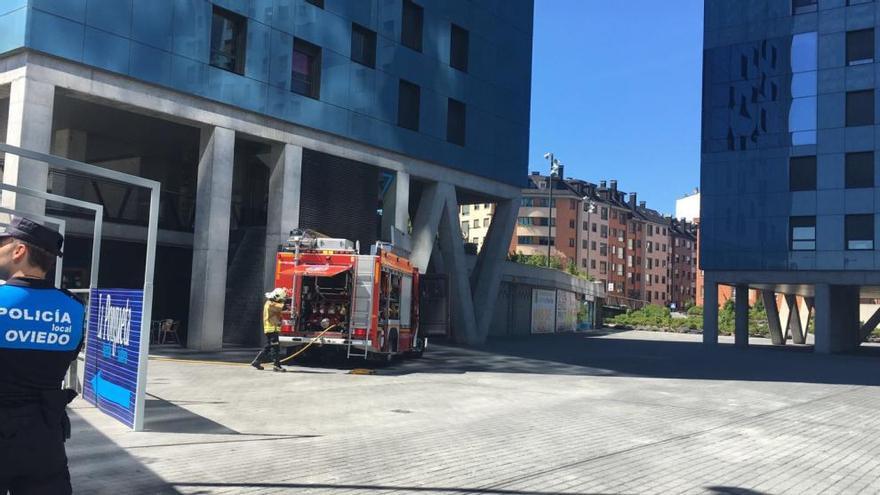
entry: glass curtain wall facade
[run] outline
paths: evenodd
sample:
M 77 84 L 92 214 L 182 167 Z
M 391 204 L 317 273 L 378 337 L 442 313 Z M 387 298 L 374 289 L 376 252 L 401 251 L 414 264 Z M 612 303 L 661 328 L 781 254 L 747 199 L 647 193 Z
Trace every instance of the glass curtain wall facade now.
M 329 0 L 325 2 L 289 0 L 0 0 L 0 53 L 23 47 L 333 134 L 521 187 L 527 168 L 533 0 L 452 1 L 448 0 Z M 398 122 L 401 80 L 417 87 L 417 111 L 404 110 L 419 121 Z
M 876 222 L 880 219 L 880 190 L 874 187 L 878 176 L 875 93 L 875 26 L 880 22 L 875 1 L 752 1 L 747 8 L 727 0 L 706 0 L 705 17 L 704 77 L 702 147 L 701 263 L 703 270 L 803 271 L 808 270 L 874 270 L 880 267 L 880 258 L 875 251 Z

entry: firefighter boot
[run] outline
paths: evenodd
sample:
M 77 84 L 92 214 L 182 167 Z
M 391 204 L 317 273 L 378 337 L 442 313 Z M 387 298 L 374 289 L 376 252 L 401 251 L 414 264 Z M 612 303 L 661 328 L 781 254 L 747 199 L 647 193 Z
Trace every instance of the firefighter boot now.
M 271 346 L 270 356 L 273 361 L 273 372 L 287 372 L 281 365 L 280 358 L 280 348 L 277 344 Z
M 261 363 L 266 353 L 263 349 L 257 356 L 250 364 L 252 366 L 258 370 L 264 370 L 263 365 L 262 367 Z

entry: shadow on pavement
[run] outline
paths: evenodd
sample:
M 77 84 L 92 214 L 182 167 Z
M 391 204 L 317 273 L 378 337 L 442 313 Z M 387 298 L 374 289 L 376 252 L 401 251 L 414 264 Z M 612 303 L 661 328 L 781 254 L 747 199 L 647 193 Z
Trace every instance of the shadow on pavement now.
M 408 486 L 364 485 L 321 484 L 283 483 L 195 483 L 178 482 L 173 485 L 182 488 L 205 488 L 218 490 L 222 489 L 226 490 L 235 488 L 246 489 L 264 489 L 303 490 L 308 489 L 331 493 L 336 490 L 357 491 L 362 491 L 366 493 L 373 493 L 391 491 L 403 491 L 407 493 L 438 493 L 502 495 L 551 495 L 559 492 L 539 491 L 528 491 L 509 489 L 442 487 Z M 604 495 L 600 492 L 565 492 L 571 495 Z
M 146 466 L 109 438 L 94 428 L 84 420 L 73 410 L 68 410 L 72 427 L 72 436 L 66 445 L 73 489 L 74 493 L 105 494 L 115 495 L 119 493 L 138 494 L 179 494 L 179 491 L 162 479 Z M 117 481 L 122 477 L 126 480 L 124 487 L 120 487 Z
M 824 355 L 814 354 L 810 346 L 793 346 L 777 347 L 757 345 L 744 349 L 721 343 L 715 348 L 708 348 L 698 341 L 664 340 L 660 338 L 636 338 L 623 332 L 608 330 L 591 333 L 537 335 L 515 338 L 496 338 L 481 346 L 467 347 L 433 341 L 422 359 L 404 359 L 389 363 L 368 362 L 318 352 L 300 357 L 288 364 L 290 372 L 319 373 L 323 370 L 351 370 L 357 368 L 377 369 L 379 375 L 402 375 L 416 373 L 456 373 L 479 372 L 606 376 L 635 376 L 665 378 L 713 380 L 732 380 L 867 385 L 880 385 L 880 346 L 865 346 L 852 354 Z M 236 348 L 208 354 L 178 348 L 156 350 L 157 354 L 170 359 L 196 359 L 221 363 L 248 363 L 258 350 Z
M 422 359 L 401 362 L 379 374 L 495 372 L 545 374 L 609 376 L 628 376 L 712 380 L 733 380 L 868 385 L 880 385 L 880 347 L 865 347 L 852 354 L 830 355 L 813 354 L 811 347 L 782 347 L 756 346 L 743 349 L 724 344 L 709 349 L 699 342 L 653 340 L 578 334 L 556 334 L 491 340 L 483 346 L 466 348 L 448 345 L 431 345 Z
M 711 486 L 705 488 L 711 493 L 722 495 L 765 495 L 765 492 L 761 492 L 743 488 L 724 486 Z
M 148 393 L 145 401 L 144 430 L 150 432 L 209 434 L 223 434 L 236 435 L 240 433 L 209 419 L 194 413 L 175 404 Z

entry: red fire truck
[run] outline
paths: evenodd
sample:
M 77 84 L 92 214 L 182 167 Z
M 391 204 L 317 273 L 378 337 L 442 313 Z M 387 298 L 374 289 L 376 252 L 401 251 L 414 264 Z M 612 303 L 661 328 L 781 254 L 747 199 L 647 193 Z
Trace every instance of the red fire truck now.
M 392 245 L 380 242 L 371 247 L 371 255 L 359 255 L 359 246 L 349 240 L 324 237 L 312 231 L 294 231 L 277 253 L 274 286 L 286 288 L 290 297 L 285 308 L 279 339 L 282 346 L 300 348 L 314 341 L 316 346 L 329 347 L 344 351 L 346 356 L 389 361 L 396 356 L 407 354 L 421 356 L 427 345 L 427 338 L 420 336 L 418 330 L 418 269 L 411 264 L 407 254 L 395 249 Z

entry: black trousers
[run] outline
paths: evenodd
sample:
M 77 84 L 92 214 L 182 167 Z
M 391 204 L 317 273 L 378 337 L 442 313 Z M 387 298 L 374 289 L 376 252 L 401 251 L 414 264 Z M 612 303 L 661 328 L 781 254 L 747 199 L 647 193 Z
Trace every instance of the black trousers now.
M 280 359 L 280 353 L 279 332 L 273 332 L 271 333 L 265 333 L 267 341 L 262 350 L 255 359 L 254 362 L 261 363 L 268 357 L 272 360 L 275 366 L 281 366 Z
M 8 491 L 11 495 L 50 494 L 68 495 L 72 492 L 64 443 L 66 434 L 64 425 L 57 417 L 47 416 L 43 408 L 38 405 L 15 407 L 0 407 L 0 495 L 6 495 Z

